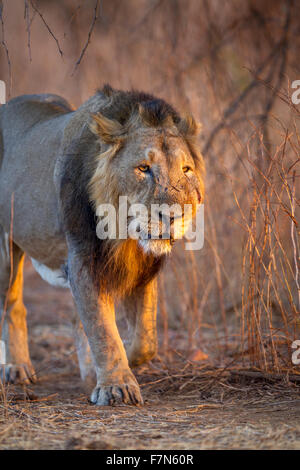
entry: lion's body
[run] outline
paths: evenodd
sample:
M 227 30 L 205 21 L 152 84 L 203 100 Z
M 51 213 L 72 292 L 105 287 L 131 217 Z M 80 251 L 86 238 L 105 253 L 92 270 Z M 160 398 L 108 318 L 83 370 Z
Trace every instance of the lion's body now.
M 109 202 L 116 204 L 116 196 L 126 194 L 132 202 L 142 202 L 148 205 L 152 202 L 195 202 L 203 188 L 193 176 L 183 179 L 178 189 L 158 193 L 150 179 L 133 167 L 131 161 L 146 149 L 158 148 L 175 155 L 178 148 L 187 154 L 192 147 L 187 144 L 174 123 L 179 121 L 179 117 L 171 107 L 162 101 L 150 112 L 141 109 L 141 102 L 155 103 L 150 95 L 115 92 L 107 87 L 106 92 L 99 92 L 75 111 L 61 98 L 55 95 L 37 95 L 18 97 L 0 108 L 0 306 L 2 337 L 7 344 L 9 364 L 6 368 L 6 379 L 13 380 L 18 376 L 25 381 L 34 376 L 27 345 L 26 311 L 22 299 L 22 272 L 24 252 L 32 258 L 34 266 L 44 279 L 55 285 L 70 286 L 85 333 L 78 336 L 79 358 L 82 376 L 86 376 L 87 350 L 86 334 L 92 351 L 97 380 L 97 386 L 92 395 L 93 402 L 104 404 L 120 399 L 126 402 L 139 403 L 141 399 L 137 383 L 129 368 L 125 350 L 116 328 L 113 305 L 115 296 L 122 296 L 134 334 L 128 357 L 131 364 L 138 364 L 152 357 L 156 350 L 156 274 L 170 245 L 169 241 L 150 241 L 144 246 L 133 240 L 109 244 L 98 239 L 96 235 L 96 205 Z M 168 184 L 172 168 L 166 163 L 160 177 L 161 183 Z M 201 171 L 202 160 L 193 157 Z M 91 115 L 95 116 L 95 123 L 91 128 Z M 120 160 L 114 168 L 116 155 Z M 165 157 L 161 156 L 159 161 L 161 166 Z M 149 188 L 145 197 L 145 182 Z
M 22 100 L 18 98 L 10 102 L 4 107 L 0 108 L 0 125 L 2 134 L 4 153 L 1 158 L 0 185 L 0 223 L 6 232 L 10 232 L 11 214 L 13 212 L 13 238 L 16 244 L 31 257 L 54 269 L 60 268 L 66 258 L 67 249 L 59 215 L 57 195 L 54 178 L 54 171 L 63 137 L 63 130 L 73 113 L 67 113 L 63 107 L 55 106 L 46 101 L 41 101 L 42 97 L 31 96 Z M 13 133 L 11 127 L 13 121 Z M 32 191 L 27 190 L 32 187 Z

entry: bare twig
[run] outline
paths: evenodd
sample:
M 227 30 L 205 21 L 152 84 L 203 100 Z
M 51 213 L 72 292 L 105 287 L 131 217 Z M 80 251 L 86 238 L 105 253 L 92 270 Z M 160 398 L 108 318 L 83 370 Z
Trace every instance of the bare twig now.
M 244 370 L 230 370 L 230 374 L 233 375 L 243 376 L 245 377 L 262 379 L 274 381 L 278 380 L 282 380 L 285 376 L 281 373 L 266 373 L 258 371 Z M 287 376 L 290 381 L 299 382 L 300 382 L 300 375 L 298 375 L 293 374 Z
M 75 17 L 76 17 L 82 6 L 85 1 L 86 0 L 83 0 L 76 8 L 75 10 L 71 16 L 69 23 L 69 24 L 73 24 L 71 23 L 73 22 Z M 66 37 L 66 33 L 64 33 L 64 37 Z
M 7 60 L 9 76 L 9 80 L 8 95 L 10 98 L 12 86 L 12 77 L 11 64 L 10 57 L 8 49 L 5 38 L 5 32 L 3 14 L 4 7 L 3 2 L 3 0 L 0 0 L 0 11 L 1 31 L 1 36 L 2 34 L 1 40 L 1 44 L 4 48 Z
M 32 62 L 31 47 L 31 29 L 30 12 L 30 8 L 28 2 L 28 0 L 23 0 L 25 1 L 24 18 L 26 21 L 27 40 L 27 44 L 29 56 L 29 61 Z
M 100 0 L 96 0 L 94 9 L 94 13 L 92 22 L 89 30 L 87 39 L 85 44 L 78 59 L 76 63 L 73 71 L 71 75 L 73 76 L 77 68 L 80 64 L 83 57 L 90 43 L 91 38 L 96 22 L 98 18 L 98 11 L 100 3 Z
M 245 89 L 237 98 L 233 100 L 227 108 L 224 113 L 221 121 L 215 127 L 212 131 L 203 149 L 203 153 L 206 154 L 209 150 L 215 138 L 221 129 L 222 130 L 227 124 L 227 119 L 236 111 L 239 106 L 245 99 L 253 89 L 257 87 L 260 81 L 257 78 L 274 59 L 282 48 L 286 46 L 287 42 L 287 34 L 290 22 L 290 11 L 292 3 L 291 0 L 287 3 L 289 3 L 289 7 L 287 10 L 285 25 L 282 37 L 280 39 L 274 46 L 271 52 L 265 60 L 261 64 L 257 69 L 255 73 L 255 77 Z M 285 55 L 282 63 L 285 67 Z
M 294 170 L 293 177 L 293 183 L 291 199 L 292 199 L 292 214 L 293 218 L 291 220 L 291 236 L 293 247 L 293 252 L 295 267 L 295 281 L 298 293 L 298 309 L 300 312 L 300 293 L 299 272 L 299 257 L 295 236 L 295 223 L 293 219 L 294 219 L 295 209 L 295 172 Z
M 44 17 L 33 2 L 34 1 L 30 0 L 30 3 L 35 12 L 39 15 L 46 28 L 55 41 L 57 45 L 58 50 L 61 56 L 62 58 L 63 56 L 63 52 L 61 48 L 58 40 L 54 34 L 50 27 L 46 21 Z

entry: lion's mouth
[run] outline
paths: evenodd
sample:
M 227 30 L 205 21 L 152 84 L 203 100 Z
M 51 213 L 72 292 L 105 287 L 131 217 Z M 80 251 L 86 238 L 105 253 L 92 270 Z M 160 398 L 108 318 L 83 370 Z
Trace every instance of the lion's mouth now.
M 165 255 L 170 254 L 173 245 L 175 241 L 170 239 L 140 239 L 138 243 L 146 254 L 152 254 L 155 256 L 161 256 Z
M 160 250 L 165 250 L 164 246 L 167 247 L 167 251 L 170 251 L 176 240 L 182 239 L 186 231 L 188 218 L 182 216 L 166 217 L 162 217 L 160 221 L 146 220 L 135 220 L 134 231 L 128 230 L 129 237 L 139 240 L 141 246 L 146 247 L 147 251 L 153 251 L 152 246 L 156 252 L 158 246 Z M 128 222 L 128 227 L 130 227 L 132 221 L 129 217 Z
M 147 240 L 166 240 L 171 242 L 172 244 L 175 243 L 175 239 L 173 235 L 165 232 L 166 233 L 162 233 L 157 236 L 154 236 L 150 233 L 146 234 L 148 235 L 144 237 L 141 237 Z

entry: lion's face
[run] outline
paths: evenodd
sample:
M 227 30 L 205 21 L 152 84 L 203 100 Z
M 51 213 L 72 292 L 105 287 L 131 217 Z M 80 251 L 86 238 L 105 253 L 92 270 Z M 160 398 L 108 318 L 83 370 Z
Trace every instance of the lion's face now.
M 201 183 L 198 176 L 198 170 L 194 160 L 184 139 L 171 129 L 160 129 L 142 128 L 132 133 L 124 146 L 111 162 L 114 172 L 117 176 L 119 195 L 127 195 L 129 205 L 138 204 L 143 204 L 148 211 L 133 205 L 134 213 L 129 211 L 128 225 L 135 220 L 139 223 L 134 234 L 138 233 L 139 242 L 145 251 L 158 255 L 170 252 L 174 239 L 182 236 L 195 212 L 196 204 L 200 202 L 203 196 L 201 192 Z M 191 211 L 185 210 L 184 204 L 189 204 Z
M 110 119 L 98 112 L 90 129 L 101 139 L 101 153 L 97 156 L 95 172 L 90 184 L 90 197 L 96 207 L 104 203 L 111 203 L 118 210 L 120 196 L 127 196 L 129 208 L 127 219 L 129 236 L 137 239 L 145 252 L 159 256 L 170 252 L 174 239 L 182 237 L 196 211 L 196 205 L 203 201 L 204 191 L 203 182 L 204 164 L 195 141 L 197 126 L 192 118 L 174 121 L 170 115 L 161 116 L 161 110 L 153 112 L 153 103 L 141 105 L 130 115 L 125 124 L 115 119 Z

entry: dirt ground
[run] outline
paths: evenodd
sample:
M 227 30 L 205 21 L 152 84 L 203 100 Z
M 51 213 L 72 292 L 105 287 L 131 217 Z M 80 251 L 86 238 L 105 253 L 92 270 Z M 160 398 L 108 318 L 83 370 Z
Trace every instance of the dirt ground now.
M 166 358 L 161 356 L 147 366 L 143 366 L 135 371 L 145 399 L 145 407 L 120 406 L 116 407 L 95 407 L 88 402 L 89 394 L 80 380 L 70 325 L 70 313 L 72 309 L 72 301 L 69 292 L 52 288 L 42 281 L 26 261 L 25 300 L 28 310 L 31 355 L 39 378 L 38 383 L 26 389 L 20 386 L 11 386 L 6 390 L 5 401 L 0 401 L 0 449 L 300 449 L 300 382 L 283 380 L 274 377 L 266 378 L 257 377 L 234 368 L 219 368 L 206 361 L 188 361 L 180 352 Z

